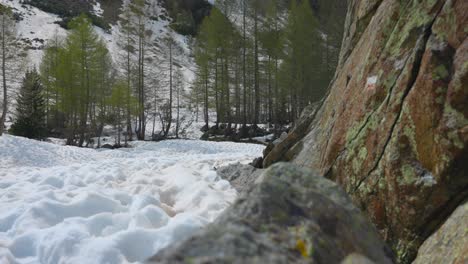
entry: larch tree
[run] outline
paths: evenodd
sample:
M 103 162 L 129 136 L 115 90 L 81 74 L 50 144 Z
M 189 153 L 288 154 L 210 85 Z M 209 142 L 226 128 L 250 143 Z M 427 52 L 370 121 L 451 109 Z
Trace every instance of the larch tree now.
M 125 115 L 126 119 L 126 123 L 125 144 L 127 144 L 128 140 L 132 140 L 133 136 L 132 124 L 131 119 L 131 113 L 132 111 L 130 101 L 133 95 L 132 88 L 132 72 L 133 64 L 132 55 L 135 49 L 134 44 L 132 24 L 132 17 L 131 12 L 129 7 L 125 8 L 121 17 L 120 18 L 119 25 L 121 29 L 121 35 L 119 39 L 119 43 L 125 52 L 123 57 L 121 61 L 123 66 L 127 89 L 126 90 L 125 97 L 127 109 Z
M 146 99 L 145 88 L 145 61 L 147 41 L 147 33 L 146 27 L 147 17 L 145 11 L 145 0 L 136 0 L 130 3 L 130 8 L 135 18 L 136 35 L 138 44 L 137 53 L 138 56 L 137 61 L 137 83 L 136 87 L 138 102 L 138 121 L 137 123 L 138 127 L 136 128 L 137 136 L 139 140 L 145 140 L 146 124 L 145 103 Z
M 70 22 L 71 33 L 66 41 L 65 48 L 72 60 L 74 77 L 76 85 L 75 90 L 70 93 L 73 96 L 77 95 L 77 108 L 75 109 L 79 118 L 78 130 L 79 135 L 78 146 L 83 146 L 87 130 L 88 123 L 93 117 L 92 107 L 95 102 L 93 96 L 96 92 L 97 82 L 101 74 L 99 66 L 103 50 L 107 49 L 102 41 L 94 30 L 90 21 L 86 16 L 83 15 Z
M 209 32 L 209 20 L 205 19 L 200 27 L 197 39 L 195 45 L 194 53 L 195 57 L 195 61 L 198 67 L 197 70 L 195 89 L 197 89 L 199 94 L 202 94 L 203 106 L 203 116 L 205 124 L 203 130 L 208 131 L 209 129 L 209 110 L 210 106 L 209 101 L 210 75 L 210 70 L 209 63 L 210 57 L 208 44 Z
M 69 145 L 83 146 L 85 142 L 90 143 L 89 139 L 92 133 L 99 135 L 98 127 L 102 127 L 106 109 L 105 98 L 110 92 L 111 59 L 106 45 L 94 30 L 90 20 L 83 15 L 74 19 L 69 23 L 70 33 L 63 43 L 49 48 L 45 55 L 45 59 L 41 66 L 42 79 L 49 80 L 48 84 L 56 94 L 56 98 L 50 102 L 54 104 L 48 108 L 56 110 L 57 114 L 63 115 L 63 124 L 65 136 Z
M 57 77 L 58 63 L 58 51 L 62 44 L 62 40 L 56 31 L 53 38 L 47 42 L 42 61 L 40 65 L 39 70 L 41 77 L 42 83 L 44 87 L 46 110 L 46 122 L 48 126 L 56 128 L 59 126 L 59 110 L 57 106 L 59 99 L 59 94 L 56 77 Z

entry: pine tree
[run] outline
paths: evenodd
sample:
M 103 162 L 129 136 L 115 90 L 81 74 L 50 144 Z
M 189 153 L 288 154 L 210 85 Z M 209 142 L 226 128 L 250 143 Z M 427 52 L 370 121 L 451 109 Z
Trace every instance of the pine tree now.
M 282 99 L 279 92 L 279 69 L 280 61 L 283 55 L 283 39 L 280 22 L 278 20 L 278 3 L 274 0 L 270 0 L 267 9 L 266 18 L 262 26 L 261 39 L 262 46 L 265 51 L 268 60 L 266 64 L 267 77 L 268 119 L 276 125 L 280 122 L 281 105 L 280 103 Z
M 17 101 L 16 116 L 16 120 L 10 129 L 10 133 L 20 136 L 37 139 L 41 139 L 45 137 L 47 133 L 47 129 L 45 119 L 46 114 L 45 110 L 45 101 L 43 93 L 43 88 L 40 76 L 35 69 L 34 70 L 26 72 Z
M 321 61 L 320 55 L 321 43 L 317 29 L 317 21 L 310 6 L 309 1 L 303 1 L 299 4 L 294 0 L 292 0 L 286 33 L 286 55 L 283 66 L 285 71 L 282 75 L 284 88 L 289 90 L 290 117 L 292 121 L 299 117 L 300 112 L 304 109 L 307 104 L 320 99 L 321 93 L 315 88 L 313 84 L 317 84 L 321 75 L 321 71 L 319 66 Z

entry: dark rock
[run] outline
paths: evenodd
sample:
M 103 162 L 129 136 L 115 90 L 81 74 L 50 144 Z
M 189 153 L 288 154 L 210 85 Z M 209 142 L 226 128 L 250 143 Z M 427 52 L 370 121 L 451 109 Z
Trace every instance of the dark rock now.
M 203 133 L 200 139 L 203 140 L 208 140 L 209 138 L 209 134 L 210 133 L 207 132 Z
M 114 149 L 114 146 L 110 144 L 105 144 L 101 146 L 101 148 L 106 149 Z
M 254 159 L 251 164 L 252 166 L 256 168 L 261 169 L 263 168 L 263 157 L 259 157 L 259 158 Z
M 209 131 L 209 127 L 206 125 L 204 125 L 200 130 L 201 132 L 205 132 Z
M 250 165 L 246 165 L 238 163 L 219 168 L 216 173 L 222 178 L 230 182 L 233 187 L 240 193 L 243 193 L 252 188 L 252 187 L 260 176 L 262 170 L 259 170 L 254 167 Z
M 297 167 L 289 164 L 281 163 L 273 166 L 264 172 L 260 181 L 247 194 L 243 195 L 212 224 L 193 237 L 177 245 L 173 245 L 157 254 L 150 262 L 155 263 L 319 263 L 339 263 L 352 254 L 357 254 L 377 263 L 392 263 L 388 251 L 372 225 L 353 204 L 344 191 L 334 183 L 317 175 L 310 170 Z
M 166 137 L 164 135 L 160 134 L 155 134 L 153 135 L 152 136 L 152 141 L 154 141 L 158 142 L 166 139 Z

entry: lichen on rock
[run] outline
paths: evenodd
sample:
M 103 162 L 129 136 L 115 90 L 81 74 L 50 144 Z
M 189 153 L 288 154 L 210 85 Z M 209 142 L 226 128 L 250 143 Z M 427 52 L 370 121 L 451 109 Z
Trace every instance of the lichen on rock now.
M 262 180 L 236 201 L 234 205 L 230 208 L 212 224 L 195 236 L 179 244 L 164 250 L 152 259 L 152 263 L 319 263 L 339 263 L 347 259 L 348 263 L 353 259 L 365 259 L 370 263 L 392 263 L 392 255 L 390 251 L 380 239 L 376 230 L 353 204 L 345 192 L 333 182 L 317 175 L 312 170 L 285 163 L 277 163 L 262 173 Z
M 468 2 L 460 0 L 401 1 L 393 0 L 372 1 L 368 0 L 350 0 L 344 40 L 337 72 L 328 95 L 310 122 L 304 136 L 294 143 L 302 146 L 300 151 L 282 150 L 293 163 L 313 169 L 338 183 L 349 193 L 356 204 L 365 211 L 397 255 L 399 263 L 410 263 L 415 257 L 418 249 L 425 239 L 434 232 L 463 199 L 467 197 L 468 181 L 468 147 L 468 44 L 466 26 L 468 22 Z M 270 164 L 284 157 L 267 157 Z

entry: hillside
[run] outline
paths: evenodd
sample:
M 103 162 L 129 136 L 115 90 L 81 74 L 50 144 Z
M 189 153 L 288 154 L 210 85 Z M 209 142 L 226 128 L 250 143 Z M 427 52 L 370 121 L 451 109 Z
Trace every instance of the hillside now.
M 67 34 L 66 25 L 67 21 L 83 12 L 89 14 L 96 25 L 95 29 L 106 42 L 115 62 L 121 61 L 122 46 L 118 44 L 121 31 L 119 24 L 119 18 L 122 1 L 84 1 L 80 2 L 72 1 L 33 1 L 11 0 L 1 0 L 1 4 L 12 7 L 18 22 L 17 29 L 23 48 L 27 50 L 28 57 L 26 64 L 27 69 L 34 66 L 38 67 L 41 61 L 44 49 L 49 41 L 53 40 L 55 35 L 63 38 Z M 190 43 L 190 37 L 181 35 L 170 28 L 173 21 L 165 7 L 166 3 L 159 0 L 147 1 L 148 16 L 154 18 L 147 22 L 147 26 L 151 33 L 150 46 L 148 50 L 148 57 L 155 58 L 148 63 L 148 68 L 151 72 L 164 77 L 167 70 L 165 66 L 168 60 L 167 53 L 167 46 L 164 40 L 170 34 L 174 35 L 179 50 L 175 58 L 175 63 L 183 70 L 186 82 L 190 82 L 193 77 L 194 64 L 191 58 Z

